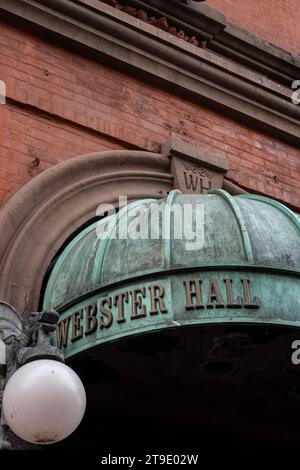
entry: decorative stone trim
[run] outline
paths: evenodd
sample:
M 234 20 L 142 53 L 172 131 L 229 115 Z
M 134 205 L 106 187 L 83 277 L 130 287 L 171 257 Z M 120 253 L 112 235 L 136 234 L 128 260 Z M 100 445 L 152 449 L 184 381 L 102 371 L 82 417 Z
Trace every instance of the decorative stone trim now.
M 174 137 L 170 137 L 164 146 L 162 150 L 165 155 L 171 159 L 171 171 L 174 176 L 174 186 L 179 189 L 182 193 L 191 194 L 195 194 L 204 193 L 212 189 L 221 189 L 223 184 L 224 176 L 229 169 L 227 159 L 191 144 L 182 141 Z
M 95 219 L 97 207 L 101 204 L 117 204 L 120 195 L 127 196 L 129 202 L 146 198 L 164 198 L 177 185 L 170 170 L 171 162 L 167 156 L 149 152 L 120 150 L 115 151 L 95 153 L 70 159 L 46 170 L 17 191 L 0 209 L 1 238 L 0 243 L 0 299 L 12 304 L 24 316 L 38 308 L 43 279 L 51 262 L 68 238 L 90 220 Z M 187 143 L 173 140 L 173 148 L 181 149 L 181 154 L 188 155 L 198 161 L 197 152 L 204 156 L 208 165 L 211 157 L 211 168 L 216 168 L 217 161 L 221 170 L 222 180 L 226 169 L 226 163 Z M 228 182 L 224 182 L 224 188 L 238 195 L 244 191 L 235 185 L 225 186 Z
M 147 197 L 152 198 L 166 197 L 168 192 L 173 188 L 173 178 L 169 171 L 170 163 L 168 159 L 158 154 L 134 151 L 112 151 L 91 154 L 74 158 L 50 168 L 37 176 L 18 191 L 3 205 L 0 211 L 1 238 L 0 245 L 0 299 L 12 304 L 24 316 L 38 307 L 42 282 L 48 267 L 57 252 L 62 246 L 68 237 L 88 221 L 95 218 L 98 205 L 103 203 L 116 204 L 120 195 L 126 195 L 129 202 Z

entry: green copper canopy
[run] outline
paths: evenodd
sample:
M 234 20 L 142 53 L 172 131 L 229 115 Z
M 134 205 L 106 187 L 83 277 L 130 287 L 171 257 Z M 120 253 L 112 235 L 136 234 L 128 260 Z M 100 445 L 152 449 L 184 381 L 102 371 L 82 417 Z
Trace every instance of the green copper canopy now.
M 183 194 L 176 190 L 171 192 L 167 200 L 144 200 L 133 203 L 111 216 L 86 228 L 69 244 L 58 258 L 48 281 L 44 298 L 44 307 L 51 307 L 59 311 L 67 329 L 70 321 L 69 340 L 73 331 L 72 344 L 60 339 L 67 349 L 67 356 L 89 347 L 127 335 L 185 325 L 222 322 L 251 322 L 280 324 L 300 326 L 300 224 L 298 216 L 283 205 L 271 199 L 253 195 L 241 195 L 233 197 L 222 190 L 212 190 L 205 194 L 195 196 Z M 202 206 L 203 226 L 198 227 L 194 218 L 183 219 L 183 227 L 192 231 L 203 231 L 203 241 L 199 235 L 199 246 L 188 249 L 190 240 L 184 231 L 182 240 L 175 233 L 176 229 L 173 214 L 174 207 L 185 209 L 189 204 Z M 161 207 L 165 202 L 161 217 L 155 227 L 150 223 L 140 238 L 113 236 L 127 219 L 136 230 L 137 215 L 152 216 L 153 209 Z M 98 236 L 102 226 L 110 236 L 103 238 Z M 161 237 L 162 226 L 171 236 Z M 93 319 L 93 315 L 99 319 L 99 323 Z M 135 209 L 135 216 L 130 215 Z
M 103 287 L 115 284 L 120 281 L 163 272 L 177 268 L 237 267 L 246 266 L 251 269 L 269 268 L 273 270 L 284 270 L 296 273 L 300 272 L 300 222 L 296 215 L 282 204 L 268 198 L 252 195 L 231 196 L 223 190 L 215 190 L 197 197 L 197 202 L 204 204 L 204 246 L 198 250 L 186 250 L 186 237 L 181 240 L 168 240 L 120 239 L 100 240 L 97 236 L 97 222 L 86 229 L 75 238 L 60 256 L 50 277 L 45 296 L 46 305 L 59 309 L 83 295 Z M 181 205 L 195 203 L 195 196 L 184 195 L 174 190 L 167 199 L 167 206 L 171 208 L 174 204 Z M 130 205 L 129 208 L 145 207 L 148 211 L 151 204 L 161 204 L 161 200 L 143 200 Z M 104 222 L 118 225 L 128 209 L 127 208 Z M 165 210 L 164 217 L 171 224 L 170 211 Z

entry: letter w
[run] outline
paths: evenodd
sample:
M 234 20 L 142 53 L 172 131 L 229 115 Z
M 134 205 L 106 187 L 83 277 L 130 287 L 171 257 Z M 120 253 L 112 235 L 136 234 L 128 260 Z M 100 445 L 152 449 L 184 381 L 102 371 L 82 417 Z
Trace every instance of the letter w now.
M 198 455 L 187 455 L 187 459 L 189 464 L 197 464 L 198 459 Z
M 197 189 L 198 181 L 198 176 L 196 176 L 192 174 L 187 175 L 185 172 L 184 174 L 186 186 L 187 189 L 190 189 L 192 187 L 193 190 L 195 191 Z
M 58 323 L 58 325 L 56 330 L 57 346 L 59 348 L 65 347 L 67 346 L 68 338 L 69 326 L 70 320 L 70 316 Z

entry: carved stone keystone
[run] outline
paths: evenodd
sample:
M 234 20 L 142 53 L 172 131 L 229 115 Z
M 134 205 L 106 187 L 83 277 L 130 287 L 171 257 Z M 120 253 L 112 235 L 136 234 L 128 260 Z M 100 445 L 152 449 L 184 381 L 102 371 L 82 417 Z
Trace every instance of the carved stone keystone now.
M 170 137 L 162 148 L 162 153 L 171 159 L 171 171 L 174 176 L 174 187 L 180 189 L 182 193 L 189 194 L 199 194 L 207 192 L 210 189 L 218 189 L 222 188 L 224 177 L 229 168 L 228 163 L 226 158 L 202 149 L 193 144 L 187 143 L 175 137 Z

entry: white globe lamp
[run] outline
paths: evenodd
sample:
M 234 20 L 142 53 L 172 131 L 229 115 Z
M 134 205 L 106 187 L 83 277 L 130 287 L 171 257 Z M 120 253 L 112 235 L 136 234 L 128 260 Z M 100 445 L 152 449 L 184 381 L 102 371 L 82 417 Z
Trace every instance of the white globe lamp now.
M 50 444 L 60 441 L 68 436 L 77 428 L 83 417 L 86 405 L 86 396 L 83 384 L 78 376 L 71 368 L 60 362 L 54 360 L 40 359 L 26 364 L 18 369 L 10 378 L 4 389 L 3 400 L 3 412 L 8 425 L 15 434 L 24 440 L 36 444 Z

